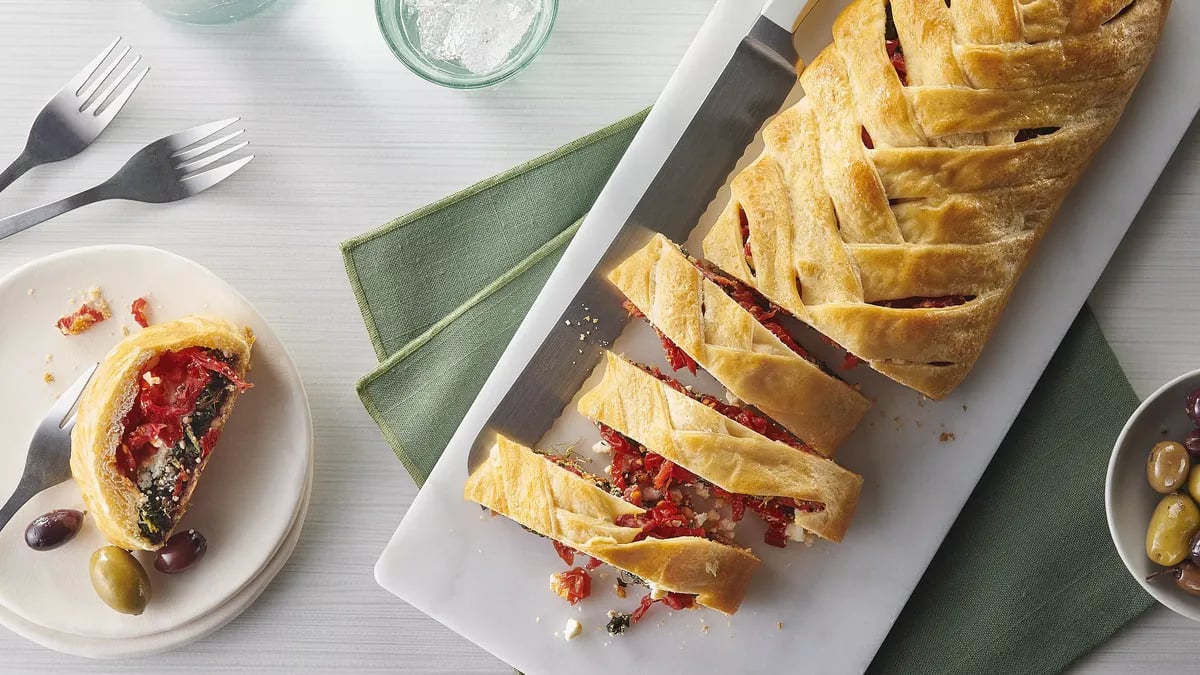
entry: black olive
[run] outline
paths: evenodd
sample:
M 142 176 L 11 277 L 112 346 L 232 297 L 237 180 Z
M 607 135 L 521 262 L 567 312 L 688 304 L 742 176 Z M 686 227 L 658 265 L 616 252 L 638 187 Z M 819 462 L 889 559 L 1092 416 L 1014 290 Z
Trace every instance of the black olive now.
M 25 540 L 28 546 L 34 550 L 43 551 L 55 549 L 69 541 L 77 534 L 82 525 L 84 514 L 79 511 L 68 509 L 59 509 L 39 516 L 28 525 L 25 531 Z
M 173 535 L 158 551 L 154 561 L 155 569 L 165 574 L 177 574 L 188 569 L 205 556 L 207 545 L 205 538 L 195 529 Z

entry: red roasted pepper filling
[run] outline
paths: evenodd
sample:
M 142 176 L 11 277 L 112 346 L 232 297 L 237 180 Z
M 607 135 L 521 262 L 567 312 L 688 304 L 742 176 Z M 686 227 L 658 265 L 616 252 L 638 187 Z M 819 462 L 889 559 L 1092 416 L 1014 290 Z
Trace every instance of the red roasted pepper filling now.
M 886 7 L 885 42 L 887 54 L 903 85 L 908 86 L 907 67 L 903 51 L 895 24 L 890 3 Z
M 567 571 L 554 574 L 551 583 L 554 591 L 573 605 L 590 596 L 591 590 L 591 578 L 586 570 L 578 566 Z
M 749 226 L 748 217 L 744 209 L 739 206 L 738 209 L 740 234 L 743 244 L 743 251 L 746 262 L 752 272 L 755 271 L 750 239 L 749 238 Z
M 164 352 L 142 371 L 134 403 L 123 419 L 123 436 L 114 456 L 117 469 L 138 487 L 144 498 L 139 512 L 142 534 L 153 541 L 170 529 L 179 499 L 201 462 L 213 450 L 221 431 L 213 425 L 227 400 L 229 387 L 244 390 L 251 387 L 215 352 L 195 347 L 173 352 Z
M 899 299 L 873 302 L 872 304 L 883 307 L 905 309 L 943 308 L 961 305 L 973 300 L 975 296 L 967 295 L 949 295 L 937 297 L 923 297 L 917 296 Z
M 694 360 L 675 343 L 656 327 L 651 324 L 651 326 L 659 338 L 662 347 L 668 364 L 675 371 L 686 367 L 692 374 L 696 374 L 698 365 Z M 622 304 L 632 318 L 646 319 L 645 314 L 631 302 L 627 300 Z

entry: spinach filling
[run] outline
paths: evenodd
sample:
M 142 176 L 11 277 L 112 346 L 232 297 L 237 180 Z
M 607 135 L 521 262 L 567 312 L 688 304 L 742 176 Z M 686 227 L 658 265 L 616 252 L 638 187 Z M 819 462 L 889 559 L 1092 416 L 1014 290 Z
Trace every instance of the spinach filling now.
M 162 450 L 151 464 L 143 468 L 139 485 L 143 498 L 139 511 L 139 531 L 146 539 L 155 544 L 161 543 L 174 524 L 179 505 L 176 493 L 181 474 L 185 475 L 183 486 L 188 482 L 204 457 L 201 441 L 220 413 L 228 396 L 231 382 L 219 373 L 211 372 L 211 380 L 199 395 L 194 411 L 184 419 L 183 438 L 169 449 Z

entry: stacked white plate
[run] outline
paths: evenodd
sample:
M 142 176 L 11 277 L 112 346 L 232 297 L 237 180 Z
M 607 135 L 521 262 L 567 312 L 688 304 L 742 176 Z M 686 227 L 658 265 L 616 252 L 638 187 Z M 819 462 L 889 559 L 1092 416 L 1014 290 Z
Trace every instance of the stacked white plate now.
M 249 381 L 255 385 L 239 399 L 181 526 L 202 532 L 209 544 L 206 558 L 183 574 L 165 575 L 153 570 L 151 554 L 138 554 L 151 577 L 152 599 L 141 616 L 120 615 L 106 606 L 91 589 L 88 564 L 92 552 L 106 543 L 88 518 L 75 539 L 54 551 L 36 552 L 24 545 L 24 527 L 38 515 L 59 508 L 83 509 L 82 498 L 72 480 L 49 489 L 32 498 L 0 534 L 0 624 L 33 641 L 58 651 L 94 658 L 134 657 L 173 649 L 208 635 L 239 615 L 260 595 L 289 557 L 299 537 L 310 498 L 313 436 L 307 399 L 295 365 L 272 330 L 243 296 L 199 264 L 154 248 L 107 245 L 73 250 L 30 263 L 0 280 L 0 315 L 8 319 L 0 337 L 0 412 L 0 500 L 7 498 L 20 479 L 33 430 L 59 394 L 121 339 L 125 330 L 139 330 L 128 310 L 134 298 L 147 297 L 151 323 L 191 314 L 211 314 L 251 328 L 257 338 Z M 57 318 L 77 308 L 89 288 L 97 285 L 112 307 L 113 316 L 80 336 L 64 337 L 53 327 Z

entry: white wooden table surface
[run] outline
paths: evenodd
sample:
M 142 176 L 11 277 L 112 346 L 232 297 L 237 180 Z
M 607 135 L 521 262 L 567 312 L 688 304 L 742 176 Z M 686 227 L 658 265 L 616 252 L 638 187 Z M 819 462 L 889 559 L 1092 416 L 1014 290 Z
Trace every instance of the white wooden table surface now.
M 20 151 L 31 119 L 46 99 L 115 35 L 125 35 L 154 69 L 129 106 L 98 143 L 77 159 L 37 169 L 0 195 L 0 212 L 8 213 L 60 197 L 104 178 L 145 142 L 201 122 L 242 114 L 258 159 L 234 179 L 197 199 L 164 207 L 109 202 L 69 214 L 0 243 L 0 273 L 43 255 L 76 246 L 109 243 L 143 243 L 187 255 L 221 275 L 255 303 L 289 346 L 306 382 L 315 418 L 317 453 L 312 503 L 300 544 L 282 573 L 252 608 L 214 636 L 174 653 L 127 663 L 96 663 L 56 654 L 0 629 L 0 671 L 180 672 L 193 670 L 507 672 L 502 663 L 380 589 L 371 577 L 374 561 L 417 491 L 359 404 L 352 384 L 376 363 L 342 269 L 338 242 L 640 109 L 653 101 L 711 6 L 713 0 L 563 0 L 556 31 L 540 58 L 519 78 L 493 90 L 465 93 L 438 88 L 413 77 L 393 58 L 376 30 L 371 0 L 281 0 L 264 14 L 232 27 L 202 28 L 170 23 L 133 0 L 0 0 L 0 161 Z M 1200 130 L 1192 128 L 1093 297 L 1093 305 L 1136 390 L 1143 396 L 1173 375 L 1200 366 Z M 1194 669 L 1200 626 L 1155 608 L 1081 662 L 1080 673 Z

